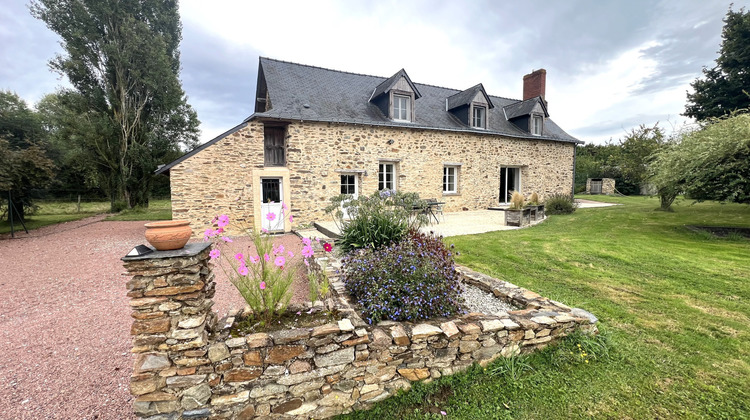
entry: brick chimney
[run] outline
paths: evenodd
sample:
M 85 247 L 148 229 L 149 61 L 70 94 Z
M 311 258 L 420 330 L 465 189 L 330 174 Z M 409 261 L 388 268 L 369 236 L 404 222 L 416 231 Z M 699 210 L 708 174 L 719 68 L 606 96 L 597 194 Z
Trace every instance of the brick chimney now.
M 528 74 L 523 77 L 523 100 L 525 100 L 539 96 L 540 96 L 546 101 L 545 97 L 546 79 L 546 69 L 540 69 L 531 72 L 533 73 Z

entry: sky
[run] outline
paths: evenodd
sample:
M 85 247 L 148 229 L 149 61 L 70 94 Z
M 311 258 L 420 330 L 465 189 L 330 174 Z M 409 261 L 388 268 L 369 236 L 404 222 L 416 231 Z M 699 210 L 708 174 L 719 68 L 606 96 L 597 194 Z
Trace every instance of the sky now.
M 201 122 L 201 139 L 207 141 L 241 122 L 252 113 L 259 56 L 344 71 L 388 77 L 403 67 L 414 82 L 463 90 L 481 82 L 490 95 L 522 99 L 522 76 L 542 67 L 547 71 L 546 94 L 551 118 L 568 133 L 588 143 L 602 144 L 610 140 L 617 141 L 642 124 L 651 126 L 657 123 L 669 132 L 690 121 L 682 116 L 691 80 L 701 76 L 701 68 L 714 66 L 721 40 L 722 20 L 731 6 L 729 1 L 683 0 L 662 1 L 538 0 L 534 2 L 482 1 L 278 1 L 182 0 L 179 7 L 183 25 L 181 49 L 181 78 L 184 89 Z M 26 0 L 4 0 L 0 13 L 0 89 L 14 91 L 31 105 L 58 88 L 70 86 L 66 79 L 48 68 L 48 60 L 63 52 L 58 36 L 29 14 Z M 750 6 L 750 0 L 734 1 L 733 11 Z

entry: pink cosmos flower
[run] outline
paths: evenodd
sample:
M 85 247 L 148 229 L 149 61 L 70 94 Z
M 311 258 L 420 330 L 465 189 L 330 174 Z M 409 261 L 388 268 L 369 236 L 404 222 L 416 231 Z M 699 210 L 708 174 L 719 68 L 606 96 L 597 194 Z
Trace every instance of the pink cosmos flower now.
M 218 227 L 221 228 L 228 225 L 229 223 L 229 219 L 227 215 L 225 214 L 223 214 L 218 217 Z
M 262 227 L 261 232 L 267 234 L 269 233 L 268 229 L 264 228 L 263 229 Z
M 209 254 L 211 260 L 219 258 L 220 254 L 220 250 L 218 249 L 213 249 Z
M 324 243 L 323 247 L 326 252 L 331 252 L 332 250 L 332 245 L 326 242 L 327 243 Z
M 224 232 L 224 228 L 223 227 L 219 227 L 215 232 L 214 230 L 214 234 L 219 234 Z
M 267 254 L 264 254 L 264 258 L 266 262 L 270 261 L 271 258 L 269 254 L 265 253 Z
M 239 253 L 235 254 L 234 258 L 239 261 L 241 261 L 245 258 L 244 257 L 242 253 Z
M 260 256 L 252 256 L 248 259 L 254 264 L 256 264 L 260 262 Z
M 311 245 L 307 245 L 303 247 L 302 252 L 303 257 L 308 258 L 313 256 L 314 254 L 314 252 Z
M 261 281 L 259 285 L 259 287 L 262 291 L 263 290 L 266 288 L 266 283 L 263 281 Z
M 288 251 L 288 254 L 289 258 L 293 258 L 294 257 L 294 253 L 292 251 Z
M 274 254 L 283 254 L 285 250 L 285 247 L 282 245 L 278 245 L 278 247 L 274 246 L 273 251 Z
M 247 267 L 248 266 L 242 265 L 238 268 L 238 273 L 243 276 L 244 276 L 248 275 L 249 271 Z
M 204 235 L 204 240 L 206 240 L 206 241 L 212 236 L 213 230 L 210 228 L 209 228 L 205 230 Z
M 224 242 L 228 243 L 232 243 L 234 241 L 230 238 L 225 236 L 221 238 Z
M 444 411 L 440 411 L 440 414 L 444 416 L 445 416 L 448 414 Z
M 269 213 L 268 212 L 267 217 L 266 215 L 267 220 L 271 221 L 275 220 L 276 216 L 275 213 L 271 213 L 273 212 Z
M 304 259 L 303 261 L 305 265 L 309 267 L 309 263 L 307 259 Z
M 311 246 L 312 240 L 310 238 L 304 237 L 302 240 L 303 244 L 307 246 Z
M 283 256 L 279 256 L 275 258 L 274 264 L 278 267 L 283 267 L 285 264 L 285 259 Z
M 291 214 L 290 213 L 289 218 L 290 223 L 293 223 L 293 215 Z

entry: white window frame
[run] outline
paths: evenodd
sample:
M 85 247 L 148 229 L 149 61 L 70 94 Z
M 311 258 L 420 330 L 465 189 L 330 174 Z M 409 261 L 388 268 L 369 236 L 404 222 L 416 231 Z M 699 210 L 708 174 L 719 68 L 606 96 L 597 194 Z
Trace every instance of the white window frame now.
M 542 136 L 543 126 L 543 116 L 539 115 L 533 115 L 532 114 L 530 123 L 531 127 L 530 131 L 532 135 L 538 136 Z M 537 127 L 537 123 L 538 121 L 538 125 Z
M 392 106 L 393 120 L 398 121 L 411 122 L 411 96 L 393 93 L 393 104 Z M 397 107 L 403 99 L 405 108 Z M 401 118 L 402 111 L 405 115 L 405 118 Z
M 459 167 L 457 166 L 446 165 L 443 169 L 443 194 L 458 194 L 459 171 Z M 449 172 L 453 172 L 452 177 L 453 175 L 452 190 L 449 180 Z
M 397 173 L 396 162 L 380 161 L 378 169 L 378 191 L 386 190 L 386 189 L 395 191 L 397 188 Z M 386 175 L 388 172 L 388 168 L 390 168 L 391 176 L 391 180 L 389 181 L 386 180 Z M 388 182 L 391 182 L 389 187 Z
M 348 177 L 352 177 L 353 181 L 354 190 L 354 191 L 351 195 L 355 198 L 357 198 L 359 190 L 358 181 L 358 174 L 356 173 L 355 173 L 346 172 L 338 174 L 340 175 L 340 183 L 339 188 L 340 186 L 339 192 L 344 184 L 341 182 L 341 178 L 345 177 L 344 176 Z M 351 184 L 347 184 L 345 185 L 349 185 Z
M 472 107 L 472 112 L 471 121 L 472 127 L 482 129 L 486 129 L 487 115 L 487 108 L 483 106 L 476 105 Z M 481 111 L 481 120 L 479 125 L 477 125 L 476 116 L 479 111 Z

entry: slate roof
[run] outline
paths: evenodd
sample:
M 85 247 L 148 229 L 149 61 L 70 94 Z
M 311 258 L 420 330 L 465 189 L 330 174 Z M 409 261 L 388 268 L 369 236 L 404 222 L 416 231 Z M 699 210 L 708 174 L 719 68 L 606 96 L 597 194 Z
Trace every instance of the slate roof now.
M 467 95 L 481 84 L 463 91 L 423 84 L 413 83 L 416 95 L 421 94 L 421 98 L 415 101 L 415 122 L 398 122 L 388 119 L 376 105 L 369 101 L 378 86 L 390 86 L 402 75 L 403 69 L 389 78 L 357 74 L 260 57 L 258 81 L 262 70 L 273 108 L 266 112 L 255 112 L 241 123 L 175 160 L 158 168 L 155 174 L 168 173 L 169 169 L 245 126 L 247 122 L 256 119 L 271 119 L 350 123 L 367 125 L 481 133 L 533 140 L 545 140 L 574 143 L 584 143 L 565 132 L 550 119 L 545 120 L 543 136 L 534 136 L 520 129 L 506 118 L 505 109 L 526 107 L 531 100 L 523 101 L 495 96 L 487 96 L 495 108 L 488 110 L 488 128 L 483 130 L 468 127 L 446 109 L 446 100 L 451 97 Z M 255 95 L 265 98 L 265 92 L 260 92 L 261 83 Z
M 543 109 L 546 117 L 550 116 L 549 115 L 544 102 L 540 97 L 536 97 L 508 105 L 504 106 L 503 108 L 508 119 L 510 120 L 519 116 L 528 115 L 532 112 L 536 105 L 541 103 Z
M 296 120 L 361 124 L 379 126 L 400 127 L 495 134 L 509 137 L 579 143 L 577 139 L 571 136 L 549 119 L 545 121 L 544 136 L 534 136 L 522 130 L 506 119 L 503 108 L 523 101 L 495 96 L 488 96 L 496 107 L 488 111 L 488 128 L 483 130 L 468 127 L 446 110 L 446 99 L 463 91 L 417 83 L 413 83 L 423 96 L 415 102 L 415 122 L 399 122 L 388 119 L 375 104 L 368 102 L 376 88 L 390 78 L 358 74 L 293 63 L 261 57 L 259 68 L 264 74 L 273 109 L 263 112 L 256 112 L 245 120 L 262 119 Z
M 463 105 L 469 105 L 473 100 L 477 93 L 481 91 L 485 97 L 488 102 L 488 105 L 490 109 L 494 108 L 494 105 L 489 97 L 486 92 L 482 84 L 480 83 L 470 88 L 458 93 L 451 96 L 447 98 L 447 107 L 449 111 Z

